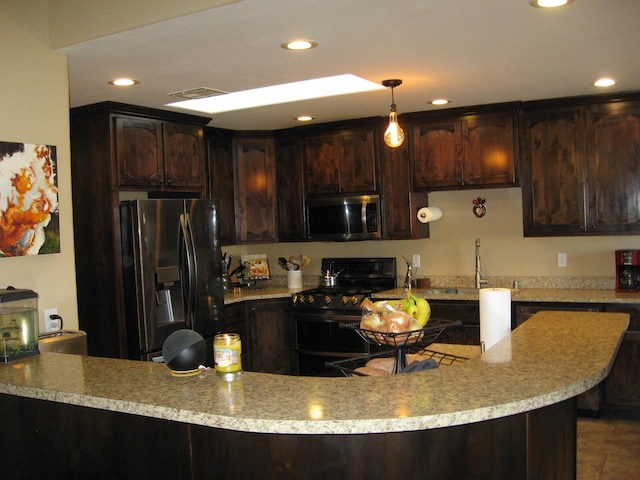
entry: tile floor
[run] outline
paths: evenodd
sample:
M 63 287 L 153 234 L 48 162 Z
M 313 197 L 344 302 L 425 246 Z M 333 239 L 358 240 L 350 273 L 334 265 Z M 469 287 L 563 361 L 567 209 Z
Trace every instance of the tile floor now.
M 577 459 L 577 480 L 629 480 L 640 479 L 640 420 L 618 419 L 602 417 L 598 419 L 584 418 L 578 417 Z

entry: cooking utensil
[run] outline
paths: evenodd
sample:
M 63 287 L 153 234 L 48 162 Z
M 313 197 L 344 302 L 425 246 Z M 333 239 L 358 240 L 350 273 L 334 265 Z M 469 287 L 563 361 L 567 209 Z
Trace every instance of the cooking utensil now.
M 305 256 L 303 256 L 300 266 L 300 269 L 302 269 L 306 268 L 309 264 L 311 260 L 309 257 Z
M 278 264 L 285 270 L 289 270 L 288 266 L 287 265 L 287 260 L 283 257 L 279 257 L 278 260 Z

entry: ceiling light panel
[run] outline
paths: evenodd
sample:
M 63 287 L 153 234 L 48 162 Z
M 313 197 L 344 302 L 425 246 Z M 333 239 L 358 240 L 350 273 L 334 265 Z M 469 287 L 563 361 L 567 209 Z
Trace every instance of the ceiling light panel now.
M 380 90 L 386 88 L 381 85 L 350 74 L 340 75 L 302 81 L 230 93 L 207 98 L 186 100 L 165 105 L 212 114 L 260 107 L 306 100 Z

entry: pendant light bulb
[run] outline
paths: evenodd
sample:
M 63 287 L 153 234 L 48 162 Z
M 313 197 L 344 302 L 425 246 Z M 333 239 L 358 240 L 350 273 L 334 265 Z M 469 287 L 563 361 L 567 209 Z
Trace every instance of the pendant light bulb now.
M 395 148 L 400 147 L 404 142 L 405 136 L 403 130 L 398 123 L 397 118 L 397 113 L 395 109 L 395 105 L 393 105 L 389 116 L 389 124 L 385 132 L 384 137 L 384 142 L 390 147 Z
M 391 87 L 392 102 L 390 106 L 389 124 L 384 134 L 384 141 L 387 146 L 394 148 L 400 147 L 404 143 L 405 137 L 404 131 L 400 126 L 397 119 L 397 115 L 393 89 L 401 84 L 403 80 L 396 79 L 386 80 L 381 83 L 386 87 Z

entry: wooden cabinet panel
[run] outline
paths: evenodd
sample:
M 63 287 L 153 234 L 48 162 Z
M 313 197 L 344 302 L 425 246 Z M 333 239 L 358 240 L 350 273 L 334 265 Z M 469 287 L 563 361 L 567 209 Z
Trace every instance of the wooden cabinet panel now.
M 605 306 L 605 312 L 622 312 L 630 314 L 630 324 L 626 333 L 611 371 L 604 383 L 605 387 L 605 399 L 606 405 L 615 408 L 627 409 L 632 408 L 636 413 L 640 412 L 640 377 L 638 373 L 640 369 L 640 306 L 635 305 L 611 304 Z
M 461 135 L 458 122 L 448 122 L 415 126 L 413 130 L 414 144 L 413 175 L 413 185 L 415 189 L 425 189 L 460 185 L 462 175 L 461 166 Z
M 422 224 L 417 221 L 417 211 L 420 207 L 428 205 L 427 193 L 412 193 L 410 175 L 409 142 L 405 142 L 400 148 L 390 148 L 385 145 L 380 148 L 381 179 L 380 186 L 382 191 L 383 213 L 383 235 L 385 239 L 406 239 L 429 238 L 429 224 Z
M 546 102 L 533 102 L 525 107 L 522 115 L 523 161 L 523 213 L 525 236 L 599 235 L 640 233 L 640 105 L 640 101 L 607 102 L 598 98 L 583 100 L 578 105 L 558 106 L 550 105 Z
M 341 135 L 340 169 L 340 192 L 353 192 L 376 191 L 375 144 L 372 130 L 364 130 L 362 131 L 350 131 L 346 132 Z
M 337 135 L 321 135 L 309 137 L 305 139 L 305 153 L 306 157 L 305 172 L 306 190 L 307 194 L 318 194 L 338 192 L 340 188 L 339 181 L 339 141 Z
M 568 233 L 586 229 L 586 154 L 584 146 L 584 122 L 581 107 L 574 107 L 555 111 L 534 112 L 525 114 L 523 121 L 523 212 L 525 220 L 525 236 L 558 234 L 564 232 Z
M 207 167 L 209 186 L 208 190 L 210 198 L 217 201 L 218 209 L 220 242 L 224 245 L 230 245 L 235 243 L 236 232 L 234 198 L 233 147 L 233 141 L 232 132 L 219 133 L 212 129 L 207 129 L 205 133 L 206 137 Z
M 117 181 L 119 186 L 161 186 L 164 180 L 163 141 L 163 127 L 162 122 L 148 119 L 140 119 L 132 117 L 116 116 L 114 120 L 115 129 Z
M 241 138 L 235 140 L 235 153 L 236 157 L 234 165 L 236 227 L 236 238 L 238 242 L 261 242 L 277 240 L 276 208 L 274 143 L 272 138 Z
M 480 345 L 480 336 L 479 303 L 476 301 L 445 301 L 429 300 L 433 318 L 462 322 L 461 326 L 446 328 L 435 341 L 441 343 Z
M 306 192 L 308 195 L 334 193 L 360 193 L 367 192 L 371 193 L 377 191 L 376 154 L 376 145 L 373 129 L 352 129 L 329 134 L 309 136 L 305 140 L 305 170 Z
M 589 173 L 594 177 L 591 182 L 594 187 L 590 192 L 589 203 L 591 215 L 590 228 L 602 232 L 636 232 L 640 230 L 640 102 L 636 103 L 621 103 L 593 106 L 589 111 L 591 118 L 593 145 L 589 155 Z
M 204 150 L 203 132 L 202 128 L 198 126 L 165 122 L 164 129 L 165 185 L 172 187 L 205 187 Z
M 463 168 L 463 185 L 515 184 L 516 178 L 514 148 L 514 129 L 512 115 L 477 115 L 466 118 L 462 126 L 464 147 Z
M 416 190 L 444 189 L 502 185 L 509 186 L 517 184 L 514 128 L 515 116 L 512 112 L 499 112 L 458 116 L 437 120 L 421 120 L 415 123 L 413 129 L 413 185 Z
M 251 371 L 279 374 L 292 374 L 293 368 L 293 323 L 290 317 L 289 299 L 274 299 L 273 300 L 251 301 L 248 306 L 248 320 L 250 331 L 250 345 Z
M 284 138 L 276 138 L 276 177 L 278 202 L 279 241 L 293 241 L 304 240 L 306 236 L 304 209 L 304 181 L 302 147 L 302 140 L 297 137 L 288 137 Z

